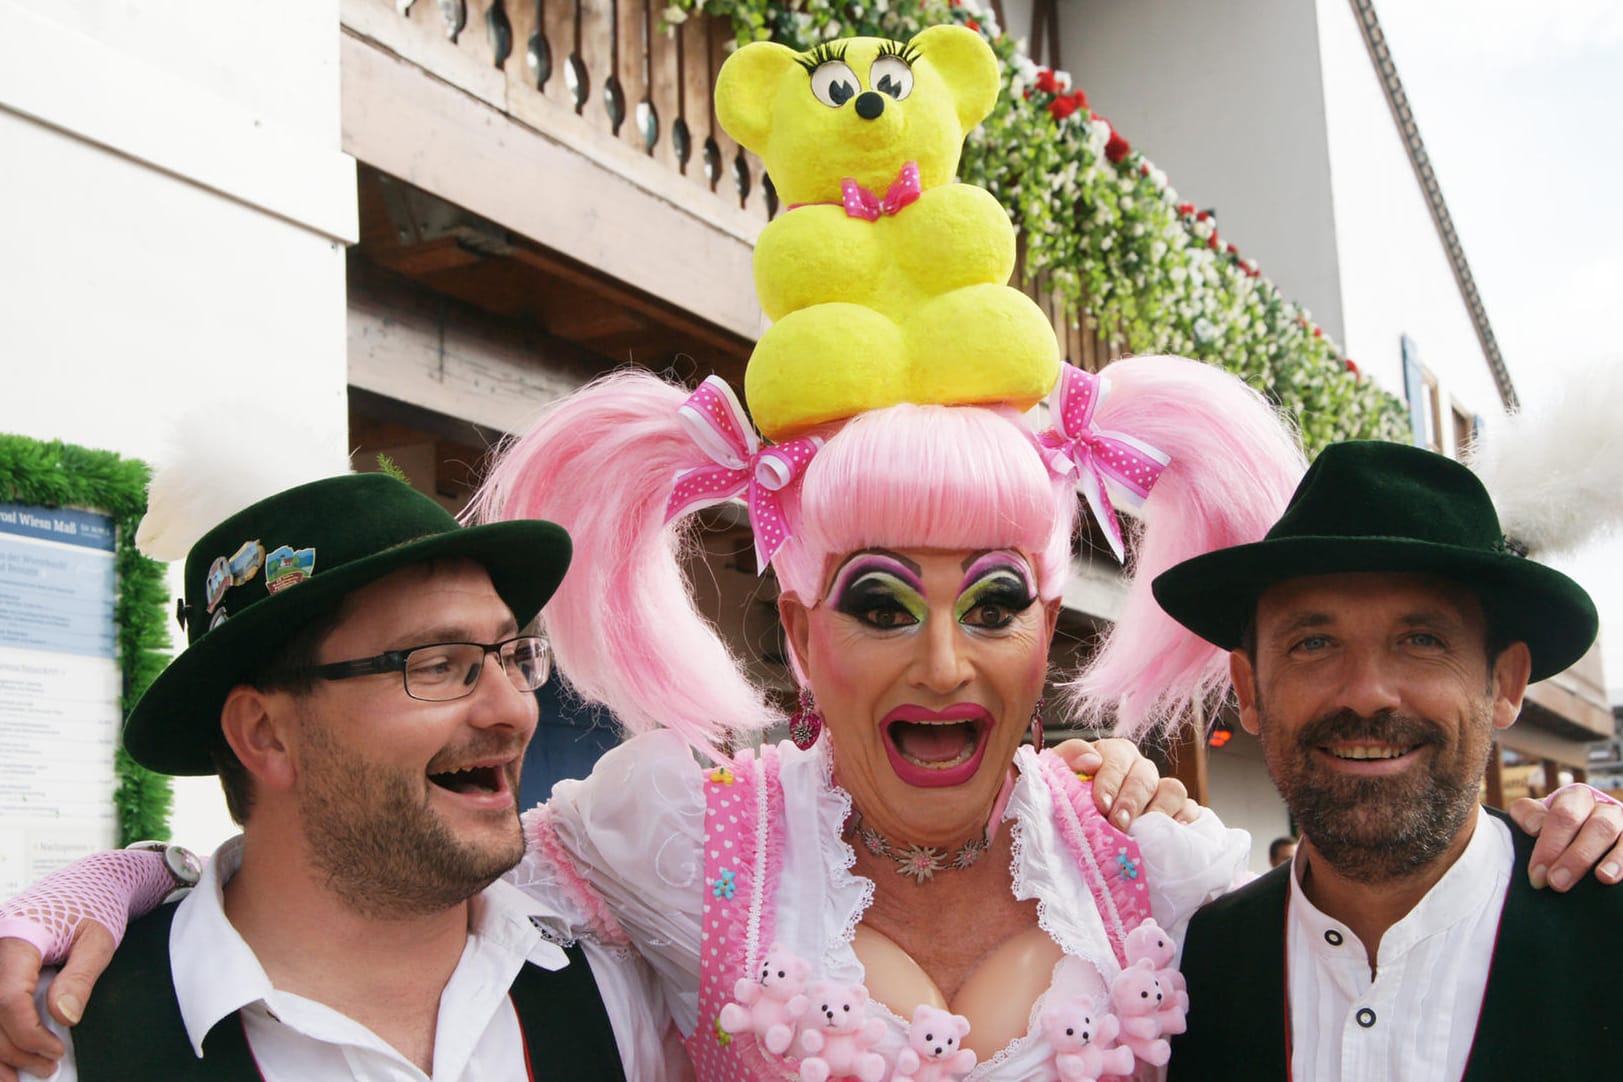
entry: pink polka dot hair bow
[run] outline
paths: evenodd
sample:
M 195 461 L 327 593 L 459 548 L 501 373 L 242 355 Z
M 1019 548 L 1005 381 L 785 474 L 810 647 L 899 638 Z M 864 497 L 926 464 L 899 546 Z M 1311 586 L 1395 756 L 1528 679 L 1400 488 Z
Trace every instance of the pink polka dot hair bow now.
M 922 190 L 919 166 L 916 162 L 907 162 L 883 198 L 849 178 L 842 180 L 842 203 L 848 217 L 875 221 L 882 215 L 894 215 L 920 198 Z
M 1093 427 L 1093 417 L 1110 392 L 1109 379 L 1067 364 L 1061 364 L 1061 377 L 1049 397 L 1052 427 L 1036 436 L 1039 452 L 1055 477 L 1075 476 L 1094 517 L 1104 531 L 1118 561 L 1125 560 L 1124 542 L 1112 499 L 1137 510 L 1170 461 L 1170 456 L 1127 434 Z
M 665 521 L 743 495 L 748 505 L 759 573 L 763 573 L 790 533 L 782 495 L 803 476 L 804 470 L 824 441 L 818 437 L 801 437 L 764 448 L 728 383 L 716 376 L 707 377 L 678 410 L 679 423 L 712 463 L 678 472 L 667 504 Z

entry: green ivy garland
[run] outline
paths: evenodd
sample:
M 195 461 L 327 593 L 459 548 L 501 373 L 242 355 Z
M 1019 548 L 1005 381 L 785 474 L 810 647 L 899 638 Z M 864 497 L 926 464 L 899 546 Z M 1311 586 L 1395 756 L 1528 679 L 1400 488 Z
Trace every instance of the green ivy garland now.
M 905 40 L 929 25 L 951 20 L 985 35 L 1004 68 L 1004 90 L 992 115 L 967 139 L 960 177 L 990 190 L 1008 210 L 1025 239 L 1027 274 L 1043 274 L 1074 316 L 1086 309 L 1109 339 L 1134 354 L 1173 352 L 1213 363 L 1241 376 L 1280 404 L 1296 421 L 1310 456 L 1332 441 L 1355 438 L 1410 440 L 1408 413 L 1399 400 L 1359 373 L 1311 318 L 1216 233 L 1215 221 L 1179 200 L 1164 174 L 1134 150 L 1061 74 L 1038 68 L 973 0 L 672 0 L 663 17 L 672 24 L 699 13 L 731 19 L 740 42 L 771 39 L 802 51 L 828 39 L 858 34 Z
M 127 711 L 167 662 L 168 589 L 163 565 L 142 555 L 133 545 L 136 529 L 145 507 L 149 468 L 140 461 L 56 441 L 40 441 L 12 434 L 0 434 L 0 501 L 56 507 L 84 507 L 110 514 L 117 526 L 115 568 L 118 586 L 114 614 L 122 679 L 121 714 Z M 113 795 L 121 846 L 140 839 L 168 839 L 172 791 L 170 778 L 137 765 L 120 747 L 115 754 L 116 789 Z

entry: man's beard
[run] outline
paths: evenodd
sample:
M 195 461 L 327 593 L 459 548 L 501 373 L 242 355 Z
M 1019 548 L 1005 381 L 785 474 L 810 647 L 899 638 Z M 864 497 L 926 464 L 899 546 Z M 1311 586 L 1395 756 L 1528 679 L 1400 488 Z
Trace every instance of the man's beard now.
M 1341 876 L 1369 884 L 1404 879 L 1440 858 L 1453 843 L 1477 802 L 1491 733 L 1491 705 L 1476 704 L 1469 719 L 1453 740 L 1443 727 L 1429 720 L 1388 713 L 1365 717 L 1348 710 L 1313 721 L 1283 747 L 1267 738 L 1280 730 L 1259 704 L 1263 748 L 1270 775 L 1314 851 Z M 1396 776 L 1355 777 L 1333 772 L 1317 749 L 1334 740 L 1388 744 L 1399 747 L 1419 746 L 1423 759 Z
M 460 839 L 427 803 L 431 792 L 413 784 L 401 770 L 369 759 L 338 744 L 324 722 L 305 713 L 302 724 L 305 750 L 300 808 L 311 860 L 329 888 L 350 908 L 367 916 L 398 919 L 436 913 L 468 900 L 514 866 L 524 855 L 524 840 L 515 809 L 507 811 L 503 830 L 494 829 L 495 815 L 477 839 Z M 514 753 L 511 740 L 458 750 L 460 760 Z M 508 777 L 513 794 L 518 792 L 516 769 Z

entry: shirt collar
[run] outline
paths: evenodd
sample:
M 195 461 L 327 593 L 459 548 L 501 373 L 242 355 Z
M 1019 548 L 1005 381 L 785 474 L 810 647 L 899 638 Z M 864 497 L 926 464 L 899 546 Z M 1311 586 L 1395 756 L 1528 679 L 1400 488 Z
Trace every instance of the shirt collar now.
M 1382 935 L 1377 958 L 1377 967 L 1396 960 L 1420 941 L 1474 915 L 1503 894 L 1514 859 L 1509 830 L 1478 806 L 1467 846 L 1456 861 L 1409 912 Z M 1307 855 L 1300 850 L 1291 865 L 1288 919 L 1301 929 L 1315 954 L 1333 962 L 1351 958 L 1357 965 L 1367 965 L 1367 952 L 1346 924 L 1323 913 L 1309 900 L 1300 882 Z
M 216 1024 L 245 1007 L 259 1002 L 271 1006 L 278 995 L 262 965 L 227 917 L 223 905 L 223 886 L 241 866 L 243 838 L 239 835 L 223 843 L 207 862 L 197 885 L 177 907 L 170 937 L 170 956 L 174 988 L 187 1033 L 196 1054 L 202 1057 L 204 1039 Z M 470 907 L 470 938 L 551 971 L 568 965 L 568 955 L 541 930 L 561 927 L 561 914 L 500 879 L 475 896 Z

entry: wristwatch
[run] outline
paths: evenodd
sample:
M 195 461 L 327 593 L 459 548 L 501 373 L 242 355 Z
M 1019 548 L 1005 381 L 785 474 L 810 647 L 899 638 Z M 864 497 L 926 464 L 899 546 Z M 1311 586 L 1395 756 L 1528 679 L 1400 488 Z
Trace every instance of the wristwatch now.
M 199 880 L 202 872 L 202 862 L 196 854 L 181 846 L 158 840 L 145 840 L 132 843 L 124 848 L 128 850 L 161 852 L 166 868 L 178 885 L 164 897 L 162 905 L 182 899 Z

